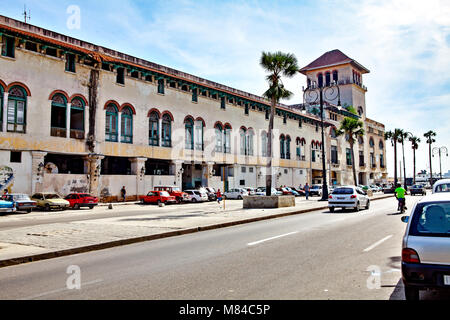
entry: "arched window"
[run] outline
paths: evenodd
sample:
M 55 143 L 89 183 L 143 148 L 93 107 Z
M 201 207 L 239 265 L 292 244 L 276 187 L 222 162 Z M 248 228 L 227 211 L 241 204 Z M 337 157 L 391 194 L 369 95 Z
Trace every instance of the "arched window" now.
M 374 146 L 374 142 L 373 138 L 370 138 L 369 143 L 370 147 L 373 148 Z
M 203 120 L 197 119 L 195 122 L 195 135 L 194 133 L 195 149 L 198 150 L 204 150 L 204 146 L 203 133 L 204 124 Z
M 70 137 L 77 139 L 84 139 L 85 133 L 85 123 L 84 125 L 85 117 L 85 104 L 84 100 L 78 97 L 76 97 L 71 100 L 70 121 Z
M 231 130 L 232 130 L 231 126 L 226 124 L 224 130 L 224 153 L 231 153 Z
M 307 87 L 310 88 L 311 86 L 311 79 L 308 78 L 307 81 Z
M 27 95 L 26 90 L 19 86 L 13 86 L 9 91 L 8 101 L 7 108 L 7 132 L 14 132 L 25 133 L 26 127 L 26 111 Z
M 318 75 L 318 85 L 319 87 L 323 87 L 323 75 L 324 74 L 320 73 Z
M 246 130 L 245 128 L 241 128 L 240 131 L 240 154 L 243 155 L 247 155 L 248 150 L 247 149 L 247 135 Z
M 325 76 L 325 80 L 326 86 L 330 86 L 331 82 L 331 76 L 330 72 L 326 72 Z
M 122 112 L 121 115 L 121 142 L 124 143 L 128 143 L 132 144 L 133 142 L 133 115 L 132 111 L 129 107 L 125 107 Z
M 280 157 L 281 159 L 285 159 L 286 158 L 285 145 L 285 137 L 286 136 L 282 135 L 280 137 Z
M 267 157 L 268 155 L 268 136 L 266 132 L 264 130 L 261 134 L 261 156 L 263 157 Z
M 296 154 L 297 160 L 300 160 L 302 155 L 301 152 L 302 140 L 299 138 L 297 138 L 296 141 Z
M 107 106 L 106 111 L 105 135 L 105 140 L 108 141 L 113 142 L 117 142 L 118 140 L 118 111 L 117 107 L 113 104 L 112 103 Z
M 333 72 L 333 82 L 334 80 L 337 84 L 338 82 L 338 71 L 336 70 L 334 71 Z
M 149 145 L 152 146 L 159 146 L 159 116 L 157 112 L 153 111 L 149 116 Z
M 287 136 L 286 139 L 286 159 L 291 159 L 290 148 L 291 139 L 290 136 Z
M 360 107 L 359 105 L 358 110 L 358 115 L 361 116 L 363 115 L 364 111 L 361 105 Z
M 162 117 L 162 126 L 161 130 L 162 142 L 162 146 L 165 147 L 171 147 L 171 129 L 172 119 L 169 114 L 164 114 Z
M 358 142 L 361 146 L 364 142 L 364 139 L 360 136 L 358 138 Z
M 254 155 L 254 131 L 251 129 L 249 129 L 247 133 L 247 155 L 252 156 Z
M 218 152 L 222 152 L 223 150 L 224 145 L 223 138 L 223 134 L 222 125 L 218 124 L 215 127 L 216 142 L 215 151 Z
M 336 138 L 337 136 L 336 132 L 336 128 L 332 127 L 330 131 L 331 138 Z
M 186 118 L 185 123 L 185 148 L 189 150 L 194 150 L 194 123 L 192 119 L 190 118 Z
M 384 149 L 384 145 L 382 141 L 380 139 L 379 145 L 379 149 L 382 150 Z
M 62 137 L 66 137 L 66 130 L 67 126 L 66 122 L 67 108 L 67 100 L 65 96 L 61 94 L 56 94 L 52 97 L 51 112 L 51 136 Z

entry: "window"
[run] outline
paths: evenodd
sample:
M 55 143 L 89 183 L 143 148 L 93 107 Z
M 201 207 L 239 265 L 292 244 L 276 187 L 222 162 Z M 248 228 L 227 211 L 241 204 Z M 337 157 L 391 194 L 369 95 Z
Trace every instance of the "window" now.
M 198 102 L 198 89 L 194 88 L 192 90 L 192 101 L 194 102 Z
M 133 78 L 139 79 L 139 71 L 132 71 L 130 76 Z
M 37 44 L 33 42 L 27 41 L 26 41 L 25 45 L 25 49 L 31 51 L 37 52 L 38 50 L 37 48 Z
M 346 148 L 346 162 L 348 166 L 352 165 L 352 161 L 351 150 L 352 149 Z
M 363 115 L 364 111 L 361 105 L 360 107 L 359 105 L 358 110 L 358 115 L 361 116 Z
M 102 70 L 109 71 L 111 71 L 110 64 L 103 62 L 102 63 Z
M 71 103 L 70 118 L 70 137 L 78 139 L 84 139 L 84 133 L 85 129 L 84 124 L 85 116 L 84 111 L 85 113 L 85 103 L 83 99 L 77 97 L 72 99 Z
M 284 135 L 281 135 L 280 138 L 280 157 L 281 159 L 285 159 L 285 139 Z
M 338 71 L 334 70 L 336 71 L 333 71 L 333 82 L 334 80 L 337 84 L 338 80 Z
M 283 116 L 283 124 L 287 124 L 287 116 L 285 113 Z
M 268 135 L 264 130 L 261 135 L 261 153 L 262 157 L 267 157 L 268 155 Z
M 115 142 L 119 141 L 118 140 L 118 111 L 117 107 L 113 104 L 109 104 L 106 110 L 106 118 L 105 133 L 105 137 L 106 141 Z
M 380 154 L 380 167 L 383 168 L 384 168 L 385 164 L 384 166 L 384 158 L 383 154 Z
M 361 166 L 365 166 L 364 157 L 364 151 L 359 151 L 359 165 Z
M 265 114 L 265 119 L 268 120 L 269 120 L 270 116 L 270 110 L 268 109 L 266 109 Z
M 221 109 L 226 109 L 225 101 L 225 97 L 223 95 L 221 98 Z
M 117 72 L 116 83 L 125 85 L 125 69 L 122 67 L 118 68 L 117 67 Z
M 337 146 L 331 146 L 331 163 L 334 164 L 338 164 L 338 151 Z
M 11 151 L 10 156 L 10 162 L 13 163 L 19 163 L 23 162 L 21 160 L 22 152 L 17 152 Z
M 433 203 L 430 202 L 426 203 L 418 203 L 412 218 L 410 229 L 410 236 L 433 237 L 450 237 L 450 217 L 447 212 L 450 212 L 450 202 L 441 202 Z
M 311 159 L 312 162 L 315 162 L 316 160 L 316 150 L 312 150 Z
M 57 57 L 57 49 L 55 48 L 47 47 L 45 50 L 46 55 L 53 56 L 53 57 Z
M 162 118 L 162 130 L 161 134 L 162 138 L 162 146 L 165 147 L 171 147 L 171 125 L 172 121 L 171 117 L 167 114 L 164 114 Z
M 384 146 L 383 142 L 381 140 L 379 143 L 379 149 L 382 150 L 383 150 Z
M 253 167 L 249 167 L 249 173 L 253 173 L 254 172 L 254 168 Z
M 371 167 L 373 168 L 376 167 L 375 159 L 374 154 L 372 151 L 370 154 Z
M 65 69 L 66 71 L 75 73 L 75 55 L 73 54 L 68 53 L 67 55 L 66 53 L 66 67 Z
M 290 148 L 291 139 L 288 135 L 286 138 L 286 159 L 290 160 L 291 159 Z
M 243 155 L 247 155 L 248 150 L 247 149 L 247 136 L 246 130 L 245 128 L 241 128 L 240 131 L 240 154 Z
M 145 81 L 152 82 L 153 80 L 152 75 L 145 75 Z
M 159 118 L 158 113 L 155 111 L 150 114 L 149 119 L 149 145 L 152 146 L 159 146 Z
M 364 141 L 362 137 L 360 136 L 358 136 L 358 142 L 361 146 L 364 142 Z
M 159 94 L 163 94 L 165 93 L 164 90 L 164 79 L 160 79 L 162 78 L 158 79 L 158 86 L 157 91 Z
M 371 138 L 370 137 L 369 144 L 372 149 L 374 146 L 374 140 Z
M 231 128 L 229 125 L 225 125 L 224 132 L 224 140 L 225 138 L 224 147 L 224 153 L 231 153 Z
M 331 135 L 332 138 L 336 138 L 337 137 L 336 132 L 336 128 L 331 128 L 331 133 L 330 131 Z
M 331 76 L 330 72 L 326 72 L 325 77 L 325 82 L 326 86 L 330 86 L 331 82 Z
M 299 119 L 299 128 L 303 127 L 302 126 L 302 121 L 303 120 Z
M 16 38 L 3 35 L 3 40 L 2 55 L 7 57 L 14 58 L 15 56 L 15 39 Z
M 242 173 L 246 173 L 246 167 L 241 167 L 241 171 Z
M 296 155 L 298 160 L 302 159 L 301 158 L 301 140 L 298 138 L 297 137 L 296 144 Z
M 318 85 L 319 87 L 323 87 L 323 75 L 324 74 L 320 73 L 318 75 Z
M 195 123 L 195 132 L 194 136 L 195 144 L 195 149 L 198 150 L 204 150 L 203 137 L 203 130 L 204 124 L 203 126 L 203 121 L 199 120 L 196 120 Z
M 249 105 L 247 104 L 245 104 L 245 110 L 244 108 L 245 112 L 244 110 L 245 115 L 249 115 Z
M 194 123 L 192 119 L 189 118 L 185 120 L 185 148 L 189 150 L 193 150 L 194 148 Z
M 245 186 L 245 180 L 240 180 L 240 186 Z
M 253 144 L 254 138 L 254 133 L 252 129 L 249 129 L 247 133 L 247 139 L 246 137 L 247 145 L 247 155 L 252 156 L 254 155 L 254 142 Z
M 7 132 L 14 132 L 25 133 L 26 125 L 26 99 L 27 95 L 25 90 L 21 87 L 17 86 L 13 86 L 9 91 L 8 101 L 7 108 Z
M 215 151 L 218 152 L 222 152 L 224 144 L 223 143 L 223 139 L 222 126 L 219 124 L 218 123 L 215 127 L 216 141 Z
M 127 107 L 122 111 L 121 118 L 121 142 L 124 143 L 133 143 L 133 114 L 130 108 L 131 107 Z

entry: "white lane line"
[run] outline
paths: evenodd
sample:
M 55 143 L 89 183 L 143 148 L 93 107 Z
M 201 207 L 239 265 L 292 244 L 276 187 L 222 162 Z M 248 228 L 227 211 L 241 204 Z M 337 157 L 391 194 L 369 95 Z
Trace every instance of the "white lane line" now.
M 363 250 L 363 252 L 367 252 L 373 249 L 379 245 L 392 237 L 394 235 L 390 235 L 380 240 L 367 248 Z
M 50 295 L 61 292 L 66 291 L 79 291 L 77 290 L 70 290 L 66 288 L 63 288 L 59 289 L 46 292 L 36 295 L 20 299 L 18 300 L 31 300 L 39 298 L 45 296 Z M 102 279 L 98 279 L 90 282 L 82 283 L 81 285 L 81 289 L 85 286 L 94 284 L 99 283 L 103 281 Z
M 256 245 L 264 242 L 280 238 L 288 236 L 294 234 L 298 233 L 298 231 L 294 232 L 293 232 L 277 236 L 261 240 L 254 242 L 249 243 L 246 245 L 251 246 Z

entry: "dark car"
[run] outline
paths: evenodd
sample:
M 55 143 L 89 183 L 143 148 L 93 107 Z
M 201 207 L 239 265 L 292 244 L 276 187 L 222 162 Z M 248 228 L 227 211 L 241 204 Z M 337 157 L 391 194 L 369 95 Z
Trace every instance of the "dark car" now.
M 411 195 L 415 195 L 417 194 L 425 196 L 426 194 L 426 190 L 424 186 L 415 184 L 417 185 L 414 185 L 409 188 L 409 190 Z
M 395 186 L 391 185 L 386 185 L 388 186 L 384 186 L 383 189 L 383 193 L 386 194 L 394 194 L 395 192 L 395 188 L 396 190 Z

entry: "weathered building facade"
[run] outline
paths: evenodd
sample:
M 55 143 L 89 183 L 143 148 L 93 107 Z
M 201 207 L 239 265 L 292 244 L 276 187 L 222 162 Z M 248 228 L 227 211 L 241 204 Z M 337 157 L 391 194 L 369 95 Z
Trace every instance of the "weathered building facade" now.
M 5 17 L 0 16 L 1 51 L 0 62 L 0 90 L 1 122 L 0 143 L 1 187 L 16 192 L 56 191 L 64 195 L 71 192 L 89 192 L 107 201 L 116 198 L 124 185 L 130 198 L 144 194 L 157 185 L 170 185 L 185 188 L 208 186 L 217 188 L 252 187 L 264 186 L 266 173 L 268 116 L 271 103 L 260 97 L 147 61 Z M 321 169 L 320 152 L 320 118 L 307 111 L 280 104 L 277 108 L 274 135 L 273 185 L 295 185 L 320 182 Z M 351 113 L 331 106 L 327 109 L 327 138 L 326 145 L 329 177 L 339 184 L 350 183 L 351 169 L 344 165 L 346 142 L 341 138 L 335 139 L 329 133 L 332 125 L 337 126 L 340 119 Z M 386 169 L 379 166 L 375 168 L 360 168 L 367 181 L 381 179 Z M 364 91 L 360 99 L 364 112 L 361 116 L 366 126 L 374 128 L 373 138 L 378 142 L 377 130 L 385 131 L 383 125 L 365 118 Z M 337 156 L 342 162 L 337 168 L 329 161 L 333 145 L 338 145 Z M 365 153 L 370 154 L 369 135 L 362 144 Z M 385 151 L 378 148 L 373 152 L 376 159 Z

